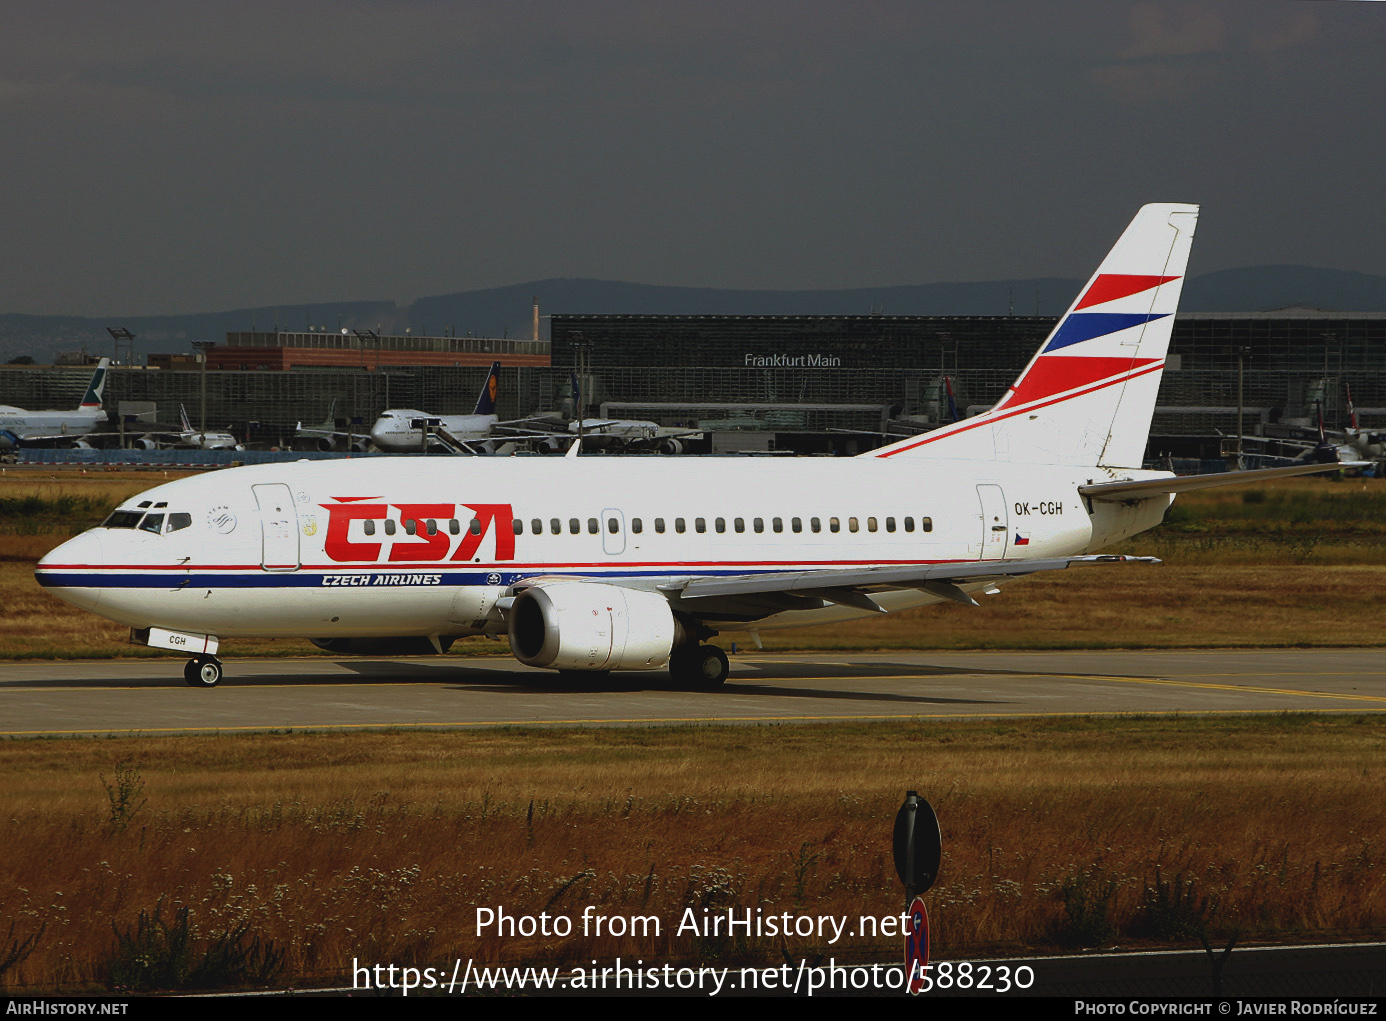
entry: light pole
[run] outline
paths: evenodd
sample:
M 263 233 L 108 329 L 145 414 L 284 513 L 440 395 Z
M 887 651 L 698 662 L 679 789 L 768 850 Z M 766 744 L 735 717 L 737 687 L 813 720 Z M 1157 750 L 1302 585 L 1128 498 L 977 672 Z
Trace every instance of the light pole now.
M 1238 371 L 1238 406 L 1237 469 L 1242 470 L 1244 466 L 1243 452 L 1244 434 L 1243 422 L 1244 408 L 1244 362 L 1250 348 L 1241 345 L 1237 349 L 1239 370 Z
M 192 345 L 198 353 L 200 364 L 200 426 L 199 447 L 205 447 L 207 400 L 206 382 L 207 378 L 207 357 L 210 350 L 215 346 L 215 342 L 209 341 L 193 341 Z
M 580 445 L 584 438 L 584 418 L 583 405 L 585 404 L 588 381 L 585 377 L 590 363 L 589 359 L 591 344 L 589 340 L 578 340 L 573 343 L 576 359 L 576 368 L 575 377 L 577 384 L 573 394 L 573 398 L 575 406 L 574 411 L 578 426 L 577 441 Z

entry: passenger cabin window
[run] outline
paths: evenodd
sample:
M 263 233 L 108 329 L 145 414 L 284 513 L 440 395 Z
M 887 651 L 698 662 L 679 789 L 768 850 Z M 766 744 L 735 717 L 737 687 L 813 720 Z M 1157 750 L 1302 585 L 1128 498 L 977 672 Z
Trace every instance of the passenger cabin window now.
M 524 532 L 524 524 L 522 519 L 514 518 L 512 521 L 512 533 L 515 535 L 522 535 Z
M 165 514 L 151 514 L 146 515 L 139 525 L 139 530 L 143 530 L 157 535 L 161 533 L 165 517 Z
M 677 518 L 675 521 L 675 529 L 676 533 L 681 534 L 685 533 L 686 529 L 685 519 L 681 518 Z
M 764 520 L 758 517 L 753 520 L 753 528 L 756 533 L 762 533 L 764 530 Z
M 932 521 L 931 517 L 922 517 L 920 520 L 920 527 L 922 532 L 932 532 Z
M 555 518 L 550 520 L 550 526 L 551 534 L 556 535 L 560 535 L 562 532 L 562 526 L 561 519 Z
M 870 532 L 877 532 L 877 518 L 873 517 L 867 517 L 867 530 Z
M 654 521 L 654 528 L 656 533 L 661 534 L 665 532 L 665 520 L 662 518 L 656 518 Z
M 407 534 L 412 536 L 416 534 L 417 528 L 416 522 L 412 519 L 410 519 L 404 522 L 404 529 Z
M 811 530 L 813 533 L 817 533 L 821 532 L 821 520 L 817 517 L 813 517 L 811 520 Z
M 719 517 L 715 519 L 715 528 L 718 533 L 725 533 L 726 529 L 726 522 L 724 518 Z
M 459 519 L 453 518 L 449 520 L 449 533 L 454 536 L 460 534 L 461 528 Z
M 576 535 L 580 533 L 581 528 L 579 519 L 575 518 L 571 518 L 569 521 L 569 528 L 570 534 Z
M 802 519 L 798 517 L 791 518 L 791 528 L 794 533 L 802 533 Z
M 887 517 L 885 520 L 886 531 L 892 533 L 896 531 L 896 519 L 893 517 Z
M 744 533 L 745 529 L 745 522 L 743 518 L 738 517 L 734 519 L 734 528 L 737 533 Z
M 775 533 L 779 533 L 783 532 L 783 522 L 782 518 L 776 517 L 772 519 L 772 528 Z
M 468 529 L 471 535 L 482 535 L 482 528 L 481 523 L 478 518 L 474 518 L 469 522 Z
M 849 517 L 849 531 L 853 533 L 857 532 L 859 530 L 858 519 L 855 517 Z
M 612 534 L 617 534 L 619 530 L 619 520 L 614 517 L 608 519 L 607 524 L 608 532 Z
M 840 532 L 840 519 L 836 517 L 831 517 L 829 520 L 829 526 L 830 532 L 835 533 Z
M 363 523 L 364 534 L 368 536 L 373 536 L 375 533 L 375 521 L 367 519 Z
M 536 519 L 531 520 L 531 533 L 535 535 L 539 535 L 543 533 L 543 524 L 542 519 Z
M 387 519 L 384 523 L 384 530 L 386 535 L 393 536 L 396 532 L 396 522 L 391 519 Z
M 594 517 L 588 519 L 588 534 L 599 534 L 599 521 Z
M 640 518 L 633 518 L 631 522 L 631 530 L 633 534 L 641 534 L 643 526 Z M 616 519 L 612 519 L 611 522 L 614 526 L 616 523 Z M 613 534 L 617 529 L 612 528 Z
M 433 536 L 438 534 L 438 525 L 436 519 L 427 519 L 426 524 L 426 531 L 428 535 Z
M 695 531 L 700 534 L 706 532 L 706 520 L 700 517 L 695 519 Z
M 914 519 L 907 515 L 903 520 L 904 530 L 906 532 L 913 532 L 915 528 Z

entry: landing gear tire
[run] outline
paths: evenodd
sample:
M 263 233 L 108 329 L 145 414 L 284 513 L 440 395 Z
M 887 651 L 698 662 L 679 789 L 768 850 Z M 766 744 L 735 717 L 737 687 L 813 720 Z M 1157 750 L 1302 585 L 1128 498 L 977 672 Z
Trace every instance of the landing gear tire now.
M 684 647 L 674 652 L 670 659 L 669 668 L 671 677 L 676 683 L 702 689 L 715 689 L 724 684 L 729 674 L 729 662 L 727 656 L 719 647 L 708 645 Z
M 198 657 L 186 662 L 184 669 L 184 674 L 187 684 L 194 687 L 203 688 L 215 687 L 223 677 L 223 668 L 220 660 L 215 657 Z

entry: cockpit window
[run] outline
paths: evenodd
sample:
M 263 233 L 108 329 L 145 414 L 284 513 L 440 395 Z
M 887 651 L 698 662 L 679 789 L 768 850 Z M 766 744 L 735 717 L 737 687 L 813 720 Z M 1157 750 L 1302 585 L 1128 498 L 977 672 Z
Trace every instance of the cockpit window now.
M 143 515 L 143 511 L 128 511 L 116 510 L 103 522 L 102 527 L 109 528 L 135 528 Z
M 180 530 L 191 526 L 192 520 L 191 513 L 170 513 L 169 518 L 168 532 Z
M 161 534 L 165 517 L 163 513 L 157 514 L 150 513 L 146 515 L 139 525 L 139 529 L 150 532 L 154 534 Z

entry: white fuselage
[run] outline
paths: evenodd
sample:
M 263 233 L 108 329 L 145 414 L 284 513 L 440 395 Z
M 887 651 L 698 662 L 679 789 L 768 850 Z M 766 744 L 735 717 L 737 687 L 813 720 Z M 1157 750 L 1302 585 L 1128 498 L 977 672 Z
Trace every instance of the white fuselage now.
M 468 415 L 434 416 L 412 409 L 392 409 L 384 412 L 371 428 L 370 438 L 379 449 L 389 452 L 417 452 L 423 449 L 426 442 L 424 429 L 411 426 L 412 422 L 422 419 L 437 421 L 440 428 L 453 438 L 464 441 L 488 438 L 498 420 L 498 415 L 472 414 Z
M 0 406 L 0 446 L 37 439 L 68 437 L 75 439 L 88 435 L 100 424 L 107 421 L 107 413 L 100 409 L 85 411 L 30 411 L 8 406 Z
M 228 432 L 208 430 L 204 432 L 196 430 L 186 430 L 180 433 L 180 444 L 196 448 L 209 450 L 232 449 L 241 449 L 235 437 Z
M 1087 505 L 1076 488 L 1091 481 L 1164 477 L 1165 473 L 925 459 L 730 459 L 663 460 L 578 457 L 559 460 L 472 458 L 442 462 L 384 458 L 352 462 L 307 462 L 238 468 L 162 485 L 122 504 L 124 527 L 97 527 L 60 546 L 40 562 L 36 576 L 54 595 L 127 625 L 226 636 L 442 636 L 504 631 L 495 605 L 509 587 L 528 579 L 570 577 L 652 590 L 671 579 L 903 565 L 1048 558 L 1089 552 L 1159 523 L 1171 498 Z M 741 618 L 731 630 L 791 627 L 871 615 L 853 606 L 834 604 Z M 939 601 L 936 595 L 906 588 L 872 593 L 881 608 L 895 610 Z

